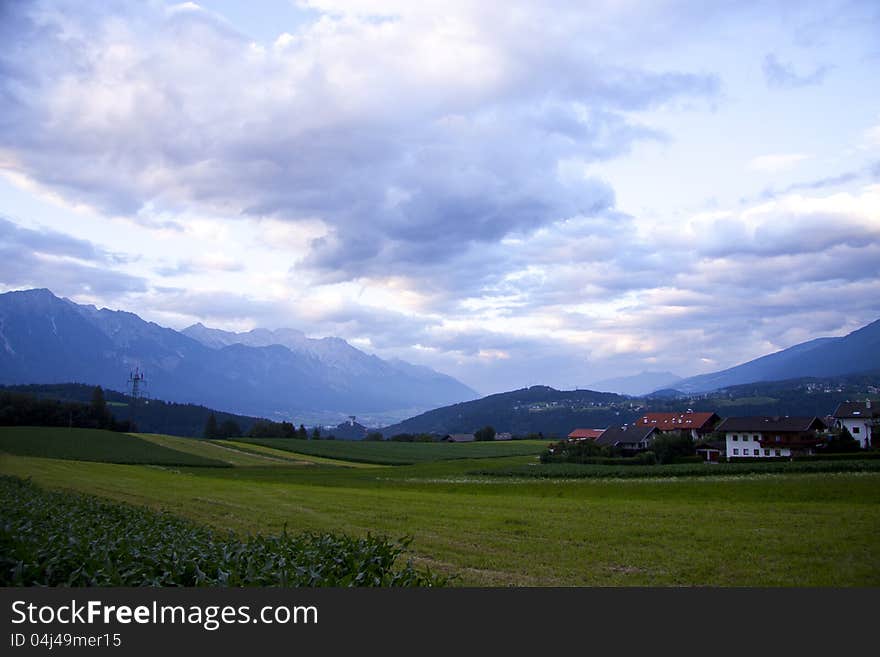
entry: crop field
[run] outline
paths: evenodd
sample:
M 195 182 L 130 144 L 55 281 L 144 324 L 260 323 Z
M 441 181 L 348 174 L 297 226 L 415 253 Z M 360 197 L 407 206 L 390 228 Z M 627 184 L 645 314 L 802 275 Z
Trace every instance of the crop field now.
M 537 455 L 546 448 L 548 441 L 512 441 L 457 443 L 415 443 L 386 441 L 382 442 L 285 439 L 286 438 L 252 439 L 248 438 L 240 441 L 246 443 L 302 454 L 359 462 L 392 465 L 404 465 L 442 460 L 485 458 L 503 456 Z
M 0 427 L 0 451 L 9 454 L 116 463 L 208 467 L 228 467 L 230 463 L 190 452 L 182 451 L 129 434 L 91 429 L 68 429 L 33 427 Z
M 166 514 L 106 501 L 90 496 L 45 491 L 19 479 L 0 476 L 0 502 L 5 520 L 0 528 L 0 586 L 425 586 L 442 585 L 445 579 L 410 564 L 397 564 L 406 544 L 372 536 L 364 538 L 312 534 L 264 536 L 258 535 L 240 539 Z M 64 535 L 63 550 L 58 550 L 58 535 Z
M 243 542 L 248 536 L 309 533 L 362 538 L 372 535 L 412 539 L 405 556 L 436 573 L 453 576 L 452 585 L 751 586 L 880 586 L 880 472 L 866 470 L 846 472 L 743 472 L 719 467 L 717 477 L 687 477 L 652 465 L 638 471 L 653 474 L 644 478 L 542 478 L 514 475 L 539 467 L 535 455 L 504 455 L 503 450 L 485 457 L 442 459 L 395 466 L 348 467 L 339 459 L 303 466 L 295 462 L 215 468 L 125 465 L 13 454 L 0 454 L 0 473 L 29 479 L 41 488 L 79 492 L 168 513 L 214 531 L 231 531 Z M 790 465 L 840 466 L 844 461 Z M 435 445 L 439 449 L 469 447 L 474 445 Z M 486 476 L 477 472 L 506 472 L 508 476 Z

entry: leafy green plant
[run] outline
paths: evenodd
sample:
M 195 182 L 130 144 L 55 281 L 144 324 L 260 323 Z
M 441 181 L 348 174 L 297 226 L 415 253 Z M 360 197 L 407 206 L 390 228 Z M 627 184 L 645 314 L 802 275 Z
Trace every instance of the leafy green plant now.
M 443 586 L 449 579 L 408 563 L 397 565 L 410 543 L 409 539 L 394 541 L 371 535 L 359 538 L 342 535 L 305 533 L 238 537 L 231 533 L 226 535 L 163 512 L 108 502 L 89 496 L 43 490 L 15 477 L 0 477 L 0 586 L 305 586 L 314 587 L 393 586 Z

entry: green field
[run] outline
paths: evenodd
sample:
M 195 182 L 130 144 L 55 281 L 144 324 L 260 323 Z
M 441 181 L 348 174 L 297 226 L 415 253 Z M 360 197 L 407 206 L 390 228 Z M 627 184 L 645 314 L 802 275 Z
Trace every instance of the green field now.
M 380 442 L 329 440 L 318 441 L 280 438 L 258 439 L 247 438 L 239 442 L 248 443 L 301 454 L 358 462 L 391 465 L 405 465 L 443 460 L 485 458 L 503 456 L 537 455 L 547 447 L 548 441 L 533 441 L 529 440 L 489 442 L 455 443 L 417 443 L 386 441 Z
M 381 465 L 340 459 L 336 459 L 289 451 L 252 443 L 248 443 L 232 440 L 215 440 L 209 441 L 223 447 L 228 447 L 243 452 L 261 456 L 285 462 L 295 462 L 301 464 L 311 464 L 332 465 L 348 467 L 366 468 L 385 467 Z
M 294 458 L 279 458 L 269 454 L 262 454 L 254 450 L 240 448 L 233 443 L 155 434 L 136 434 L 141 438 L 149 442 L 190 454 L 224 462 L 229 465 L 242 467 L 253 466 L 288 466 L 292 464 L 306 465 L 305 461 Z
M 4 521 L 0 527 L 0 586 L 441 586 L 446 580 L 400 559 L 407 543 L 374 536 L 359 538 L 342 535 L 302 533 L 238 537 L 228 532 L 219 532 L 168 514 L 69 492 L 48 491 L 18 478 L 0 476 L 0 503 Z
M 230 463 L 188 451 L 182 451 L 129 434 L 92 429 L 67 429 L 32 427 L 0 427 L 0 452 L 9 454 L 125 464 L 137 464 L 214 467 L 228 467 Z
M 303 466 L 291 451 L 294 461 L 220 468 L 190 467 L 160 468 L 8 454 L 0 454 L 0 473 L 29 478 L 40 487 L 78 491 L 168 512 L 209 527 L 233 530 L 239 535 L 306 531 L 361 536 L 412 537 L 410 553 L 417 565 L 455 577 L 458 585 L 880 586 L 880 472 L 758 474 L 689 478 L 664 476 L 663 469 L 644 469 L 656 475 L 646 479 L 489 477 L 474 472 L 537 468 L 535 455 L 503 456 L 507 444 L 498 443 L 501 450 L 485 458 L 462 458 L 457 455 L 477 445 L 426 445 L 440 449 L 454 448 L 457 457 L 386 467 L 340 467 L 340 460 Z M 153 448 L 199 449 L 189 456 L 205 458 L 213 447 L 201 440 L 186 444 L 154 436 Z M 350 450 L 368 446 L 316 441 L 337 447 L 335 454 L 352 457 Z M 405 443 L 369 445 L 367 449 L 423 446 Z

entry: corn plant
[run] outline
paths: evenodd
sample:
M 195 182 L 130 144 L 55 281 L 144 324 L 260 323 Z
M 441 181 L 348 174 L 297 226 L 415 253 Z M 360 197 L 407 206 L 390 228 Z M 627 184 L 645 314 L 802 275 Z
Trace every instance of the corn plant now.
M 48 491 L 14 477 L 0 477 L 0 586 L 282 586 L 286 587 L 443 586 L 449 580 L 426 569 L 418 569 L 410 562 L 398 563 L 410 544 L 409 539 L 393 540 L 371 535 L 364 537 L 311 533 L 240 537 L 230 533 L 224 534 L 166 513 L 105 501 L 92 496 Z

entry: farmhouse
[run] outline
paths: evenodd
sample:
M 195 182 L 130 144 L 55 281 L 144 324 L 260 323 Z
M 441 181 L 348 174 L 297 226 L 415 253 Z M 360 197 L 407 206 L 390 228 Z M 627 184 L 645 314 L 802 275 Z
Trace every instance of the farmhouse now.
M 865 449 L 875 446 L 874 435 L 876 430 L 880 425 L 880 408 L 869 400 L 862 402 L 844 402 L 839 404 L 833 415 L 836 425 L 840 428 L 846 428 L 852 437 L 859 442 L 861 447 Z
M 692 438 L 696 441 L 713 431 L 716 425 L 720 422 L 721 418 L 714 412 L 694 412 L 689 410 L 683 413 L 647 413 L 636 421 L 635 425 L 641 427 L 654 426 L 661 434 L 675 431 L 689 432 Z
M 474 442 L 475 438 L 474 434 L 470 433 L 468 434 L 451 434 L 446 436 L 445 440 L 448 442 L 454 442 L 458 443 L 465 442 Z
M 499 441 L 503 441 L 512 440 L 512 433 L 508 432 L 499 432 L 495 434 L 494 440 Z
M 627 451 L 633 452 L 647 449 L 650 443 L 656 436 L 658 432 L 655 426 L 647 426 L 624 425 L 619 427 L 611 427 L 604 431 L 599 438 L 595 439 L 596 444 L 604 446 L 617 447 Z
M 725 435 L 726 454 L 728 458 L 737 458 L 788 457 L 799 454 L 812 454 L 817 446 L 825 441 L 825 424 L 816 417 L 779 417 L 756 416 L 752 417 L 733 417 L 724 419 L 715 430 Z
M 591 429 L 577 428 L 568 434 L 568 440 L 572 441 L 589 440 L 595 440 L 601 436 L 605 429 Z

